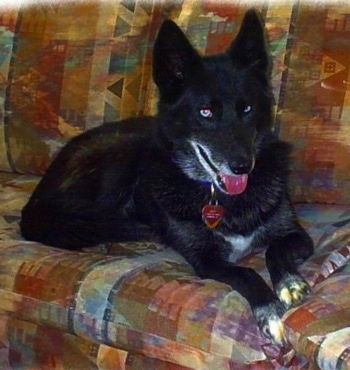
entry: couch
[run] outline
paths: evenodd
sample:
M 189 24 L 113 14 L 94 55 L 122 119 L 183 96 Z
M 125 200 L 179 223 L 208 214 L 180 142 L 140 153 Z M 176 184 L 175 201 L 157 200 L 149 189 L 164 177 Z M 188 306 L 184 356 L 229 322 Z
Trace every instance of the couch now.
M 224 284 L 196 277 L 191 268 L 179 255 L 163 246 L 145 241 L 141 243 L 114 243 L 79 252 L 71 252 L 23 240 L 18 227 L 21 209 L 57 151 L 73 136 L 101 123 L 154 112 L 157 95 L 151 77 L 151 52 L 156 33 L 163 19 L 170 18 L 178 23 L 201 52 L 212 53 L 222 50 L 235 35 L 248 4 L 241 2 L 186 0 L 62 2 L 57 1 L 12 5 L 0 4 L 0 346 L 0 369 L 133 369 L 137 370 L 224 369 L 350 369 L 350 45 L 350 5 L 344 2 L 314 3 L 300 1 L 280 3 L 272 1 L 255 3 L 264 18 L 274 61 L 272 81 L 275 98 L 275 131 L 294 145 L 290 190 L 299 218 L 315 242 L 315 254 L 299 267 L 314 291 L 311 297 L 299 307 L 289 310 L 284 317 L 290 345 L 280 349 L 259 332 L 247 302 L 237 293 Z M 268 282 L 263 249 L 238 261 L 242 265 L 254 267 Z

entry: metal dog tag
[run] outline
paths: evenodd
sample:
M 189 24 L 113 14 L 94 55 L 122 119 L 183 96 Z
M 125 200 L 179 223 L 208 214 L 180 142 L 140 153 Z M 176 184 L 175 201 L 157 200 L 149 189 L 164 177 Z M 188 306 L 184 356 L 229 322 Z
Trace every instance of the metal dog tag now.
M 215 189 L 213 184 L 212 183 L 211 190 L 211 198 L 209 204 L 205 205 L 202 209 L 202 218 L 205 223 L 208 227 L 212 229 L 217 227 L 221 220 L 223 216 L 224 212 L 224 208 L 220 205 L 219 205 L 217 200 L 215 198 Z
M 224 209 L 221 205 L 215 204 L 216 205 L 209 204 L 205 206 L 204 206 L 202 210 L 202 217 L 205 223 L 208 227 L 212 229 L 217 227 L 223 217 Z

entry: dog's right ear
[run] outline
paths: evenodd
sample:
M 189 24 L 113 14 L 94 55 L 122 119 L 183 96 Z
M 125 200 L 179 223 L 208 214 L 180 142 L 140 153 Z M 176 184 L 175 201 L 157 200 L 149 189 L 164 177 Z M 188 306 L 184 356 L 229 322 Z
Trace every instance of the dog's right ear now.
M 202 64 L 200 56 L 192 46 L 180 28 L 172 20 L 165 20 L 160 29 L 153 50 L 153 78 L 159 90 L 161 102 L 171 102 L 176 100 L 183 90 L 191 76 L 201 68 Z

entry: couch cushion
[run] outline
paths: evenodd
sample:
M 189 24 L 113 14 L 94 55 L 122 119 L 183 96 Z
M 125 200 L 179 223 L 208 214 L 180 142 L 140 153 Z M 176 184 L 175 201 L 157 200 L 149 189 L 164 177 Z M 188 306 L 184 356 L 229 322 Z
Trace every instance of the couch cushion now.
M 28 173 L 43 173 L 46 169 L 57 149 L 73 136 L 89 128 L 100 124 L 104 120 L 114 120 L 127 116 L 143 113 L 144 92 L 147 88 L 150 72 L 150 64 L 146 63 L 148 37 L 152 34 L 153 27 L 157 27 L 157 15 L 153 16 L 152 2 L 127 6 L 120 3 L 78 2 L 67 4 L 36 4 L 16 11 L 15 9 L 0 18 L 0 30 L 5 29 L 0 35 L 0 44 L 4 45 L 5 59 L 0 61 L 0 66 L 8 88 L 2 92 L 1 100 L 5 102 L 5 115 L 0 115 L 5 128 L 2 139 L 2 155 L 0 168 Z
M 344 3 L 333 6 L 329 3 L 319 6 L 300 3 L 298 12 L 294 12 L 291 19 L 290 40 L 290 54 L 286 55 L 288 68 L 282 81 L 283 93 L 280 97 L 280 104 L 282 109 L 280 131 L 282 137 L 293 142 L 295 148 L 293 169 L 291 174 L 292 180 L 292 193 L 295 201 L 350 204 L 350 162 L 349 158 L 350 148 L 350 61 L 349 24 L 350 3 Z
M 43 173 L 57 151 L 68 139 L 82 131 L 105 122 L 132 116 L 155 112 L 156 95 L 154 85 L 151 80 L 151 53 L 156 33 L 164 17 L 172 18 L 181 26 L 197 48 L 204 53 L 213 53 L 223 50 L 237 32 L 247 4 L 234 5 L 217 2 L 203 2 L 192 0 L 164 4 L 156 0 L 146 1 L 136 0 L 132 2 L 80 2 L 65 4 L 39 4 L 21 9 L 6 10 L 6 16 L 0 18 L 0 56 L 0 71 L 8 88 L 0 91 L 0 101 L 4 102 L 2 119 L 5 128 L 0 135 L 0 168 L 28 173 Z M 284 139 L 294 142 L 295 150 L 291 189 L 294 200 L 300 201 L 336 203 L 349 203 L 350 197 L 349 183 L 350 163 L 346 158 L 350 148 L 349 116 L 349 66 L 348 20 L 349 4 L 318 6 L 293 3 L 278 4 L 272 3 L 265 6 L 258 5 L 264 17 L 274 60 L 272 83 L 277 105 L 276 114 L 276 128 Z
M 347 206 L 299 205 L 296 211 L 317 244 L 316 253 L 299 268 L 313 288 L 313 296 L 301 306 L 288 312 L 284 318 L 292 346 L 281 350 L 260 334 L 247 302 L 226 285 L 210 280 L 200 280 L 177 253 L 153 243 L 121 243 L 111 245 L 108 256 L 102 246 L 79 253 L 52 248 L 35 243 L 23 241 L 18 233 L 18 222 L 21 209 L 39 178 L 34 177 L 6 175 L 2 179 L 0 195 L 0 299 L 1 303 L 0 314 L 0 363 L 10 362 L 13 368 L 24 367 L 45 368 L 53 365 L 67 368 L 73 363 L 81 363 L 90 368 L 112 368 L 111 361 L 128 365 L 133 369 L 148 368 L 157 369 L 172 368 L 213 369 L 248 368 L 252 369 L 291 368 L 334 368 L 332 364 L 341 363 L 343 369 L 350 368 L 349 357 L 344 355 L 350 346 L 348 332 L 350 297 L 350 212 Z M 240 264 L 255 268 L 268 281 L 263 251 L 241 260 Z

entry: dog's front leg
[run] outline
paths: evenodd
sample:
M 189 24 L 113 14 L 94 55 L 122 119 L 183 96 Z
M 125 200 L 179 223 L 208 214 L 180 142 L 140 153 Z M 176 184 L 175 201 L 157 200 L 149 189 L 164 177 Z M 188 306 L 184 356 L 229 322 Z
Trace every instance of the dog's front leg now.
M 195 267 L 196 274 L 204 279 L 214 279 L 229 285 L 247 299 L 257 321 L 259 327 L 266 337 L 271 338 L 277 345 L 282 346 L 288 342 L 286 336 L 284 325 L 281 319 L 285 310 L 274 293 L 259 274 L 252 269 L 233 265 L 214 258 L 209 257 L 209 263 L 201 263 Z
M 213 279 L 225 283 L 245 297 L 250 305 L 259 327 L 264 334 L 271 339 L 278 345 L 282 346 L 287 343 L 286 335 L 282 318 L 285 310 L 275 293 L 271 289 L 260 275 L 252 269 L 243 267 L 237 266 L 225 261 L 222 257 L 220 250 L 220 246 L 213 236 L 211 231 L 201 225 L 194 225 L 190 223 L 182 222 L 178 222 L 171 228 L 168 231 L 166 244 L 171 246 L 182 254 L 192 266 L 199 277 L 205 279 Z
M 298 271 L 297 267 L 297 263 L 303 261 L 313 253 L 313 243 L 311 239 L 298 224 L 295 231 L 286 235 L 272 243 L 266 253 L 266 262 L 270 275 L 274 290 L 286 309 L 296 306 L 302 303 L 311 292 L 311 288 Z

